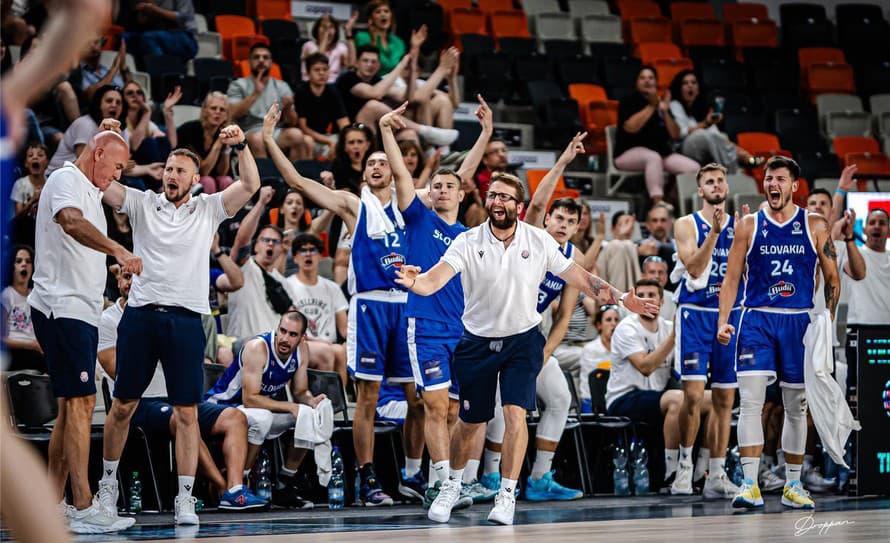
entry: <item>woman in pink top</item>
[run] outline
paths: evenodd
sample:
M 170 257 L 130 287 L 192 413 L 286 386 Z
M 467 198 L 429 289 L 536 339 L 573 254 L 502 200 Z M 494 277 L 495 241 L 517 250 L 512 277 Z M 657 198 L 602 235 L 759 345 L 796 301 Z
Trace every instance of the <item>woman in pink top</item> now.
M 352 66 L 355 54 L 352 33 L 352 29 L 358 17 L 358 13 L 356 10 L 344 26 L 346 43 L 339 41 L 339 23 L 328 14 L 322 15 L 313 25 L 311 32 L 313 39 L 303 44 L 301 55 L 301 71 L 303 81 L 307 80 L 308 76 L 304 61 L 310 55 L 316 52 L 320 52 L 329 58 L 329 83 L 335 82 L 341 71 Z

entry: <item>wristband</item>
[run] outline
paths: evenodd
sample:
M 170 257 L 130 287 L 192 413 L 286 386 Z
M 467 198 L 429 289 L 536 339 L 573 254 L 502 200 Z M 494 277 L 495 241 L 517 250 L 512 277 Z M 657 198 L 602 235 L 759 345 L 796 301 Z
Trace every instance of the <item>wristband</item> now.
M 217 252 L 213 254 L 214 258 L 218 259 L 219 258 L 223 255 L 226 255 L 225 251 L 222 250 L 222 249 Z
M 622 304 L 624 304 L 625 301 L 628 296 L 629 292 L 625 292 L 619 297 L 618 302 Z
M 244 140 L 239 143 L 232 146 L 231 147 L 237 151 L 242 151 L 245 149 L 246 145 L 246 140 Z
M 835 193 L 843 197 L 846 197 L 847 193 L 848 192 L 842 189 L 838 188 L 835 191 Z
M 846 243 L 855 242 L 856 240 L 856 238 L 855 237 L 851 237 L 849 238 L 845 238 L 844 241 Z

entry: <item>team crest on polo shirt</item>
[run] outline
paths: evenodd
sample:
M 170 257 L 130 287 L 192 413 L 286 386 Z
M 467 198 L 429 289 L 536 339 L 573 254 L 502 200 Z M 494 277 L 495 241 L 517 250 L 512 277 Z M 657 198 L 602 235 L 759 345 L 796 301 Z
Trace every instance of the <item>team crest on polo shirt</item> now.
M 478 253 L 478 254 L 481 259 L 484 255 L 485 250 L 479 250 Z
M 85 383 L 88 381 L 89 377 L 87 372 L 86 371 L 82 371 L 79 377 L 81 382 Z
M 523 250 L 521 253 L 521 257 L 524 259 L 528 259 L 530 254 L 528 250 Z
M 463 403 L 463 408 L 466 412 L 467 411 L 470 409 L 470 401 L 468 400 L 464 400 Z

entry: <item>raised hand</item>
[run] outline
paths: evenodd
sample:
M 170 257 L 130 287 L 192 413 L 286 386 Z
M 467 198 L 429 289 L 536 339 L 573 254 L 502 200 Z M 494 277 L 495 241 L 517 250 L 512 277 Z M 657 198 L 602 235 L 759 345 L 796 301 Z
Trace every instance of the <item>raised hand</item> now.
M 156 162 L 146 166 L 148 175 L 157 180 L 161 180 L 163 176 L 164 168 L 164 162 Z
M 104 118 L 101 122 L 99 127 L 100 131 L 113 131 L 121 135 L 121 123 L 117 119 L 109 118 Z
M 258 201 L 259 205 L 266 206 L 271 200 L 274 195 L 275 191 L 271 186 L 264 186 L 260 188 L 259 197 Z
M 632 234 L 635 221 L 634 215 L 627 214 L 620 216 L 616 225 L 615 234 L 619 239 L 629 239 Z
M 352 30 L 358 19 L 359 15 L 358 10 L 353 10 L 352 14 L 348 20 L 345 24 L 344 28 L 346 36 L 353 36 Z
M 595 234 L 597 238 L 603 239 L 605 235 L 606 227 L 606 217 L 605 213 L 601 212 L 598 217 L 595 227 Z
M 477 99 L 480 105 L 475 111 L 475 115 L 482 126 L 482 130 L 487 133 L 494 131 L 493 130 L 493 117 L 492 112 L 487 103 L 481 95 L 482 94 L 477 94 Z
M 717 207 L 715 207 L 712 219 L 712 229 L 716 235 L 719 235 L 721 231 L 723 226 L 724 214 L 724 209 Z
M 576 133 L 560 157 L 558 161 L 564 164 L 568 164 L 576 157 L 578 153 L 586 153 L 583 142 L 586 138 L 588 133 L 586 131 L 582 133 Z
M 854 176 L 857 170 L 856 164 L 852 164 L 844 168 L 838 183 L 838 189 L 845 191 L 849 191 L 854 185 Z
M 439 66 L 450 72 L 459 64 L 459 50 L 455 47 L 450 47 L 449 49 L 441 53 L 439 61 Z
M 222 143 L 229 146 L 234 146 L 244 142 L 246 138 L 241 128 L 234 123 L 223 128 L 220 132 L 220 138 Z
M 416 30 L 412 31 L 410 39 L 410 44 L 412 49 L 416 49 L 421 47 L 426 40 L 428 35 L 428 30 L 427 25 L 423 24 Z
M 255 87 L 254 94 L 262 94 L 268 81 L 269 77 L 270 69 L 264 69 L 257 74 L 253 78 Z
M 382 116 L 379 122 L 380 128 L 390 128 L 396 131 L 406 128 L 407 125 L 405 121 L 402 117 L 408 106 L 408 102 L 406 100 L 402 105 Z
M 164 107 L 163 105 L 165 111 L 172 111 L 172 107 L 176 105 L 181 100 L 182 96 L 182 92 L 181 87 L 177 85 L 174 87 L 173 91 L 168 94 L 164 102 Z
M 278 103 L 277 102 L 272 104 L 264 118 L 262 133 L 264 139 L 269 138 L 274 138 L 274 132 L 279 122 L 281 115 Z
M 666 90 L 664 94 L 661 98 L 658 104 L 659 109 L 664 112 L 668 111 L 670 105 L 671 99 L 671 95 L 670 90 Z

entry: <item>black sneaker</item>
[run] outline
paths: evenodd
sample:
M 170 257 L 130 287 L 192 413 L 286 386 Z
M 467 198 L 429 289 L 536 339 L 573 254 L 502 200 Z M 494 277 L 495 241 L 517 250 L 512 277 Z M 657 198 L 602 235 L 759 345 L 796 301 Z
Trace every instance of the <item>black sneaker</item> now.
M 663 495 L 671 495 L 671 487 L 675 479 L 676 472 L 674 472 L 664 481 L 662 485 L 659 489 L 658 494 Z
M 423 501 L 427 488 L 427 483 L 421 469 L 414 476 L 408 477 L 404 468 L 402 468 L 400 481 L 398 489 L 400 494 L 404 497 L 414 501 Z
M 302 497 L 296 487 L 291 484 L 283 488 L 273 488 L 272 495 L 272 504 L 291 509 L 311 509 L 315 506 L 313 502 Z
M 364 506 L 392 506 L 394 502 L 392 498 L 382 490 L 376 479 L 376 475 L 373 474 L 363 478 L 360 489 L 361 501 Z

